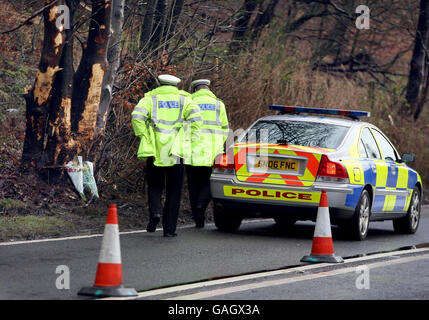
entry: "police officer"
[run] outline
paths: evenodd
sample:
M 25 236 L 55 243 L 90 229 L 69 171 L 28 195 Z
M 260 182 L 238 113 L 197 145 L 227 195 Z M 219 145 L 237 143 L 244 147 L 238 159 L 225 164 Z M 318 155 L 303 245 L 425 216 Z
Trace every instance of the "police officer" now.
M 184 168 L 183 161 L 177 156 L 171 154 L 171 149 L 177 141 L 176 137 L 185 120 L 189 125 L 193 140 L 198 140 L 199 130 L 202 124 L 202 120 L 199 108 L 193 101 L 190 94 L 177 88 L 181 80 L 173 75 L 160 75 L 158 79 L 161 85 L 157 88 L 145 94 L 135 107 L 132 113 L 132 125 L 136 136 L 140 137 L 140 143 L 137 158 L 146 159 L 146 177 L 148 188 L 149 222 L 147 226 L 147 232 L 154 232 L 161 218 L 161 210 L 164 237 L 172 237 L 177 236 L 176 231 L 184 174 Z M 162 211 L 162 193 L 166 188 L 166 200 Z
M 199 106 L 203 120 L 203 125 L 200 131 L 199 141 L 193 144 L 190 163 L 186 163 L 186 172 L 193 219 L 197 228 L 203 228 L 205 220 L 205 212 L 207 207 L 211 200 L 210 185 L 210 177 L 215 157 L 224 151 L 224 144 L 227 138 L 229 131 L 228 120 L 224 103 L 219 99 L 215 95 L 210 89 L 210 80 L 204 79 L 192 81 L 191 86 L 193 92 L 192 97 L 193 101 Z

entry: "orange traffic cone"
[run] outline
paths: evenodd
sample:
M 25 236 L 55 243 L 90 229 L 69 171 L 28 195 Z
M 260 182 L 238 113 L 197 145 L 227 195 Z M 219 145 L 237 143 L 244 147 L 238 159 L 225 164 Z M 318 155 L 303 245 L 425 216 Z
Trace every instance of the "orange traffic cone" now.
M 118 222 L 116 205 L 113 204 L 109 206 L 99 259 L 94 286 L 92 287 L 84 287 L 77 293 L 80 295 L 94 296 L 98 297 L 127 296 L 136 296 L 137 294 L 135 289 L 124 288 L 122 284 L 122 270 Z
M 327 194 L 325 190 L 322 190 L 322 192 L 317 215 L 316 225 L 313 238 L 312 251 L 310 256 L 304 256 L 301 260 L 301 262 L 308 262 L 317 263 L 321 262 L 336 263 L 344 262 L 342 258 L 334 255 L 333 243 L 332 239 Z

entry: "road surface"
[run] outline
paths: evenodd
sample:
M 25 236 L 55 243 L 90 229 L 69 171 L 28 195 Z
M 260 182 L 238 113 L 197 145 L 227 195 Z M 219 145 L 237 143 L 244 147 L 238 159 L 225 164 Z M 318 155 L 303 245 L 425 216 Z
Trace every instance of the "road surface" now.
M 190 227 L 179 228 L 177 238 L 163 238 L 161 230 L 151 234 L 141 231 L 120 234 L 124 285 L 140 291 L 146 291 L 151 289 L 240 275 L 300 266 L 305 266 L 299 260 L 311 251 L 314 222 L 299 222 L 288 232 L 278 229 L 272 220 L 245 222 L 238 232 L 233 234 L 220 233 L 212 224 L 201 230 Z M 93 285 L 102 237 L 98 235 L 80 237 L 43 241 L 0 243 L 0 299 L 89 299 L 76 295 L 80 288 Z M 382 252 L 429 243 L 429 207 L 424 205 L 418 233 L 411 235 L 403 235 L 395 234 L 391 221 L 371 223 L 368 238 L 362 242 L 345 240 L 337 227 L 332 228 L 335 253 L 347 259 L 370 253 Z M 281 285 L 274 289 L 267 287 L 258 288 L 253 291 L 242 291 L 215 296 L 214 299 L 290 299 L 357 298 L 382 299 L 390 297 L 382 291 L 359 291 L 361 295 L 347 296 L 347 285 L 353 285 L 356 274 L 350 272 L 342 275 L 331 276 L 329 280 L 351 277 L 336 294 L 334 283 L 325 284 L 326 278 L 321 278 L 291 283 L 287 286 L 304 286 L 303 290 L 285 290 Z M 407 274 L 404 286 L 413 288 L 416 283 L 426 283 L 429 288 L 428 275 L 423 267 L 429 261 L 424 258 L 411 262 L 404 262 L 396 265 L 379 267 L 374 270 L 373 289 L 381 275 L 386 274 L 386 279 L 397 277 L 415 265 L 415 272 Z M 57 280 L 60 274 L 56 273 L 57 266 L 66 266 L 70 272 L 70 288 L 57 289 Z M 313 289 L 320 286 L 332 286 L 329 296 Z M 427 300 L 427 291 L 422 291 L 415 297 Z M 409 298 L 414 291 L 397 290 L 404 293 L 404 298 Z

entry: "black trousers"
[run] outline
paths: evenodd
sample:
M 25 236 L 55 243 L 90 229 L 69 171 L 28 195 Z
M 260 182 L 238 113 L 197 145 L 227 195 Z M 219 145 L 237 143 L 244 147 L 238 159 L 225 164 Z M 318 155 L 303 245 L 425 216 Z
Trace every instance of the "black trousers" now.
M 202 167 L 186 165 L 186 171 L 188 187 L 190 201 L 191 205 L 192 215 L 196 222 L 200 221 L 204 221 L 205 217 L 205 212 L 211 200 L 210 183 L 210 176 L 212 172 L 212 167 L 208 167 L 200 166 Z
M 164 233 L 174 233 L 176 229 L 180 206 L 184 175 L 184 164 L 178 164 L 168 167 L 158 167 L 153 164 L 154 159 L 152 157 L 147 159 L 146 175 L 148 190 L 149 219 L 155 216 L 161 216 L 162 211 L 162 222 Z M 166 194 L 164 207 L 162 207 L 162 196 L 165 188 Z

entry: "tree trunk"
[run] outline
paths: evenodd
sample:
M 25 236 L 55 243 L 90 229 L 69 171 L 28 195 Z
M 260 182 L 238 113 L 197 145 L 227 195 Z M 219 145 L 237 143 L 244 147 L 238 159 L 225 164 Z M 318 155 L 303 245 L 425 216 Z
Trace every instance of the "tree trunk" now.
M 167 11 L 168 1 L 166 0 L 158 0 L 155 12 L 153 30 L 153 35 L 150 48 L 155 58 L 158 54 L 159 49 L 162 42 L 162 37 L 164 33 L 164 30 L 166 22 Z
M 48 127 L 48 136 L 46 150 L 43 157 L 42 164 L 52 166 L 62 164 L 69 159 L 67 152 L 68 148 L 63 147 L 72 141 L 71 130 L 71 108 L 72 90 L 74 70 L 73 65 L 73 39 L 74 29 L 67 29 L 65 33 L 64 47 L 59 66 L 60 69 L 54 82 L 53 86 Z M 79 1 L 66 1 L 70 11 L 70 25 L 72 25 L 75 11 Z
M 95 137 L 98 138 L 104 134 L 104 131 L 108 114 L 109 114 L 112 97 L 113 86 L 120 63 L 120 45 L 122 34 L 122 29 L 124 21 L 124 12 L 125 0 L 114 0 L 112 10 L 112 22 L 111 27 L 112 35 L 110 36 L 107 54 L 108 68 L 103 80 L 101 96 L 96 125 Z
M 59 16 L 58 9 L 58 5 L 65 5 L 65 1 L 58 1 L 53 5 L 49 6 L 51 1 L 45 0 L 46 7 L 43 12 L 44 22 L 44 37 L 41 57 L 33 88 L 24 96 L 26 101 L 26 130 L 21 165 L 21 169 L 25 170 L 40 167 L 45 148 L 46 130 L 48 119 L 50 113 L 51 97 L 54 82 L 60 69 L 60 63 L 65 43 L 64 40 L 66 31 L 56 27 L 56 20 Z
M 260 36 L 263 29 L 269 24 L 270 24 L 274 16 L 274 13 L 279 0 L 270 0 L 266 8 L 261 12 L 263 13 L 259 13 L 252 24 L 251 29 L 252 30 L 251 39 L 253 43 L 257 42 Z
M 163 37 L 164 41 L 164 45 L 163 50 L 168 51 L 168 49 L 170 42 L 171 38 L 174 36 L 178 20 L 180 16 L 184 4 L 184 0 L 173 0 L 173 1 L 170 7 L 168 18 L 168 22 L 164 30 L 164 35 Z
M 229 50 L 231 54 L 236 54 L 242 49 L 248 46 L 246 39 L 247 30 L 249 26 L 249 23 L 254 12 L 256 8 L 261 2 L 263 0 L 245 0 L 240 10 L 239 11 L 239 15 L 234 27 L 234 31 L 232 37 L 232 39 Z
M 58 16 L 56 5 L 65 4 L 70 8 L 70 26 L 79 1 L 75 0 L 59 1 L 45 10 L 45 34 L 41 59 L 35 83 L 33 87 L 26 96 L 27 106 L 27 126 L 22 159 L 22 168 L 33 168 L 44 176 L 42 168 L 60 168 L 79 154 L 85 159 L 96 161 L 110 107 L 113 84 L 119 64 L 120 43 L 123 21 L 124 0 L 93 0 L 88 35 L 77 71 L 73 71 L 73 36 L 76 30 L 71 29 L 67 30 L 57 29 L 55 23 Z M 54 177 L 60 177 L 62 173 L 56 169 Z
M 423 108 L 425 102 L 428 89 L 428 81 L 429 59 L 427 50 L 429 50 L 429 0 L 420 0 L 420 11 L 413 53 L 410 65 L 410 70 L 406 94 L 406 103 L 401 106 L 400 114 L 407 116 L 413 115 L 414 119 L 417 120 Z
M 153 27 L 154 16 L 156 5 L 156 0 L 148 0 L 143 21 L 141 28 L 139 44 L 139 49 L 144 51 L 146 54 L 149 48 L 149 43 L 152 35 Z
M 73 80 L 73 90 L 71 108 L 71 125 L 74 136 L 74 143 L 69 150 L 73 154 L 81 154 L 87 159 L 95 137 L 95 129 L 101 98 L 101 92 L 104 76 L 108 68 L 107 53 L 110 28 L 111 5 L 109 0 L 102 1 L 98 0 L 93 0 L 92 3 L 91 21 L 89 27 L 88 39 L 80 63 Z
M 323 59 L 326 57 L 330 57 L 335 65 L 341 58 L 342 54 L 344 50 L 344 43 L 347 43 L 346 38 L 348 31 L 347 27 L 350 23 L 349 24 L 350 18 L 342 14 L 337 16 L 336 21 L 327 38 L 322 40 L 319 47 L 317 47 L 312 55 L 311 62 L 314 68 L 318 68 L 322 63 Z M 315 16 L 322 16 L 328 13 L 325 6 L 315 3 L 314 9 L 316 13 L 317 12 Z M 351 1 L 343 1 L 344 10 L 347 12 L 352 12 L 355 8 L 355 0 Z M 317 41 L 320 42 L 320 39 Z

